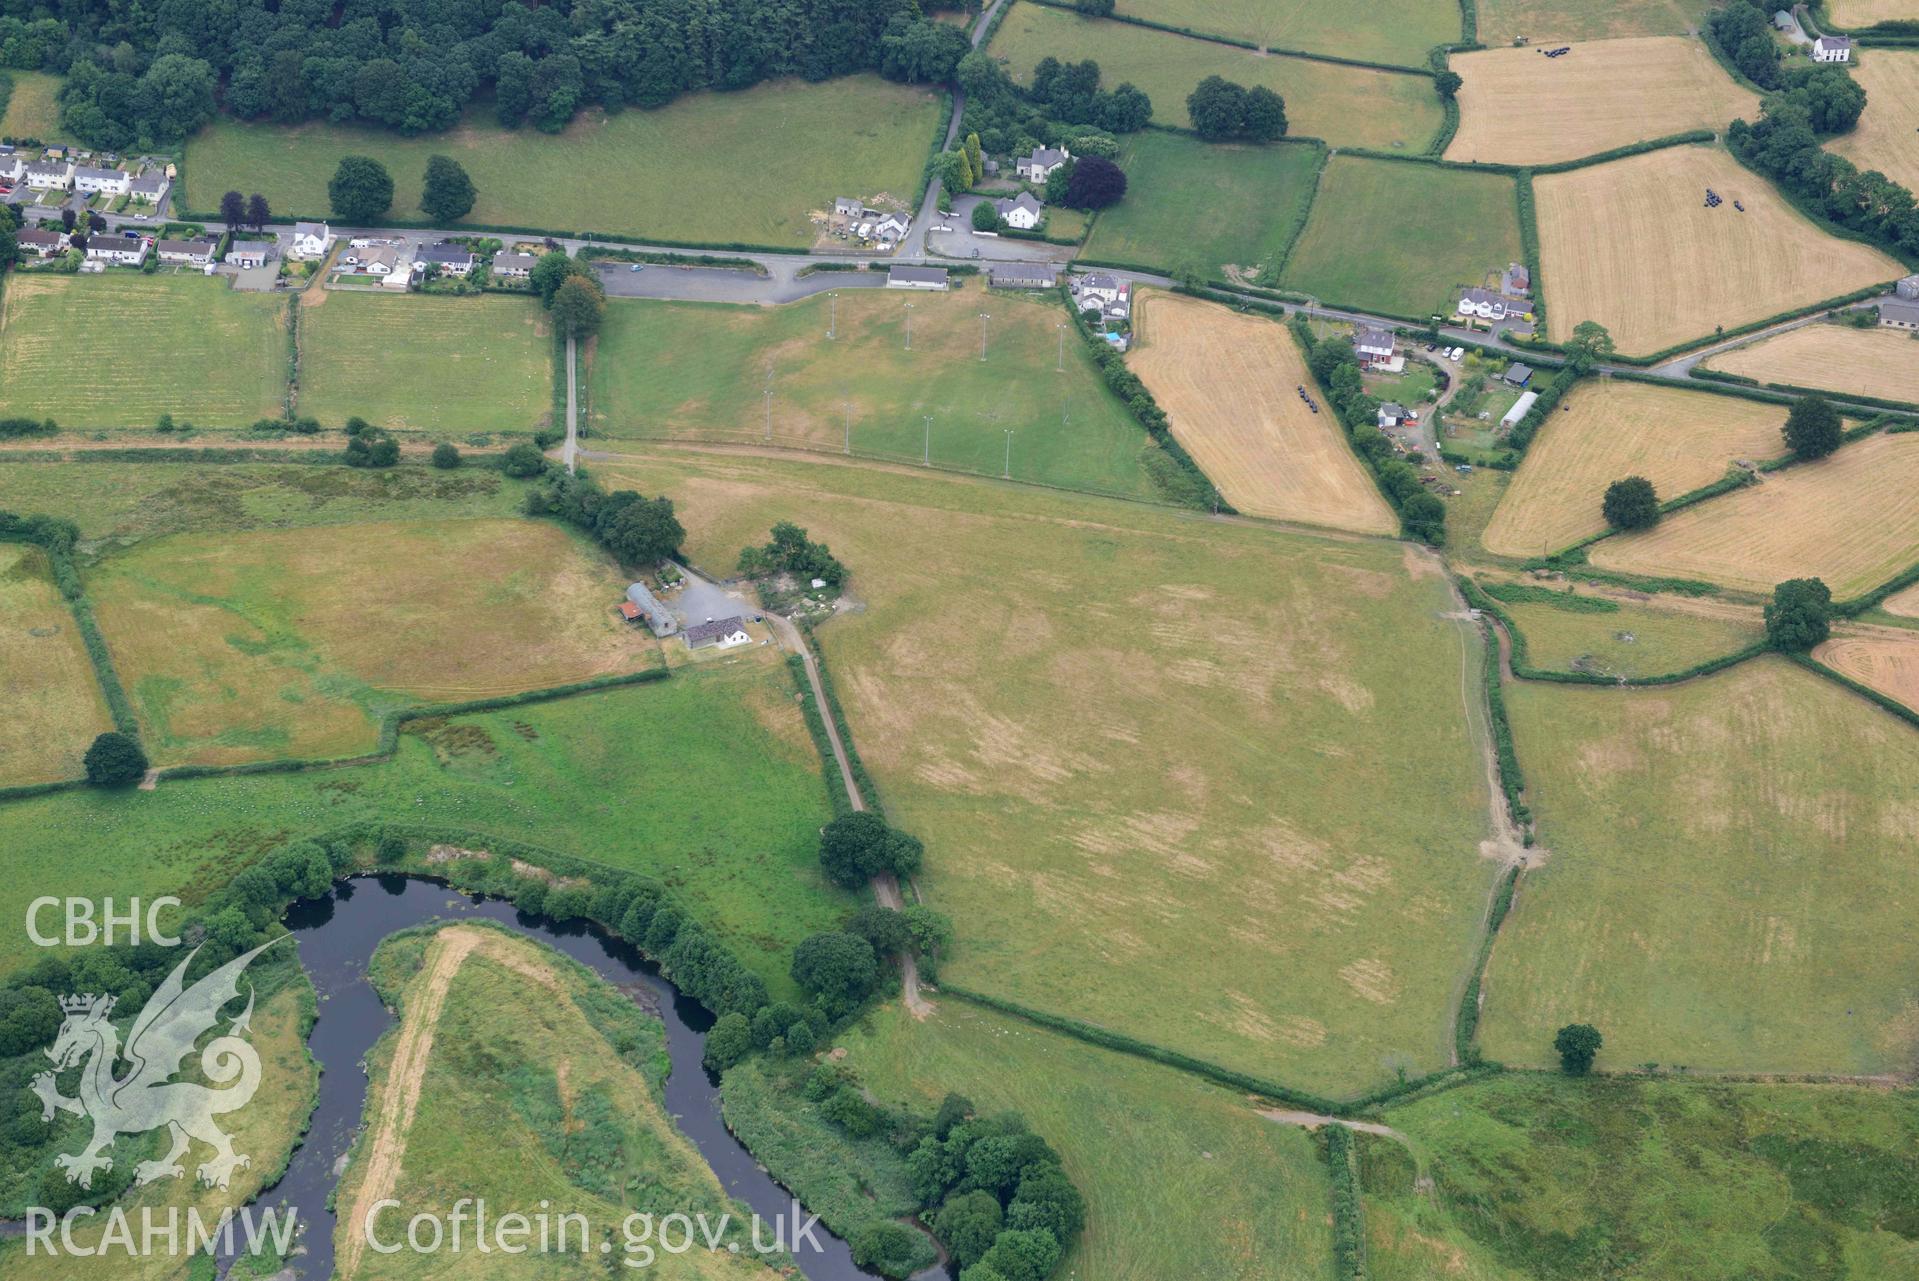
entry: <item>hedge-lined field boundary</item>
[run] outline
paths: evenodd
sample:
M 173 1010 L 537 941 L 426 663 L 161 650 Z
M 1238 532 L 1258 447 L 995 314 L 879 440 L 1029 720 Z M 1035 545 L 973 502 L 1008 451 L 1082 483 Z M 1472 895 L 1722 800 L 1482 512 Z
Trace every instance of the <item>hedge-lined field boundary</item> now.
M 1919 711 L 1853 679 L 1807 654 L 1790 652 L 1787 657 L 1802 667 L 1843 687 L 1877 705 L 1915 728 L 1919 730 Z
M 1354 1170 L 1354 1144 L 1352 1132 L 1343 1124 L 1323 1127 L 1324 1155 L 1328 1171 L 1332 1226 L 1333 1274 L 1336 1281 L 1365 1281 L 1365 1235 L 1363 1203 Z
M 1110 13 L 1089 20 L 1114 22 L 1265 54 L 1430 78 L 1433 73 L 1423 67 L 1352 58 L 1286 47 L 1263 46 L 1253 41 L 1206 32 L 1126 14 Z M 1085 16 L 1071 0 L 1028 0 L 1033 4 Z M 991 39 L 991 32 L 979 47 L 984 49 Z M 1001 15 L 1013 5 L 1009 0 Z
M 1544 683 L 1573 684 L 1617 688 L 1646 688 L 1675 684 L 1713 674 L 1770 652 L 1770 647 L 1762 641 L 1670 673 L 1644 677 L 1609 676 L 1560 669 L 1540 668 L 1532 665 L 1524 632 L 1499 601 L 1472 579 L 1462 577 L 1459 581 L 1469 604 L 1494 618 L 1507 634 L 1510 645 L 1509 665 L 1515 679 Z
M 1887 281 L 1823 300 L 1666 347 L 1644 355 L 1614 353 L 1607 357 L 1607 362 L 1644 368 L 1660 365 L 1696 349 L 1753 333 L 1821 312 L 1839 309 L 1889 292 L 1892 282 Z M 1565 354 L 1565 346 L 1540 338 L 1527 339 L 1509 335 L 1508 342 L 1526 350 Z
M 852 732 L 823 652 L 814 635 L 814 625 L 810 619 L 799 623 L 803 640 L 808 646 L 814 659 L 821 689 L 826 701 L 825 714 L 831 717 L 859 793 L 867 808 L 883 815 L 884 809 L 877 786 L 864 764 L 853 739 Z M 822 746 L 824 760 L 832 773 L 832 786 L 849 808 L 839 785 L 837 760 L 822 727 L 817 740 Z
M 1515 176 L 1528 170 L 1537 174 L 1560 174 L 1586 168 L 1629 157 L 1679 146 L 1714 142 L 1718 135 L 1712 130 L 1693 130 L 1624 145 L 1570 160 L 1531 165 L 1503 162 L 1469 162 L 1448 160 L 1436 154 L 1412 154 L 1359 147 L 1341 147 L 1340 154 L 1429 166 L 1458 171 Z
M 1498 933 L 1512 906 L 1523 866 L 1515 863 L 1503 873 L 1494 891 L 1472 968 L 1461 996 L 1454 1024 L 1454 1049 L 1456 1059 L 1462 1064 L 1478 1062 L 1476 1036 L 1480 1015 L 1480 1000 L 1484 976 Z
M 36 537 L 31 528 L 0 528 L 0 542 L 12 542 L 38 547 L 47 557 L 55 586 L 66 604 L 81 637 L 98 685 L 117 731 L 138 743 L 141 737 L 130 700 L 118 675 L 72 556 L 71 541 L 56 537 Z M 57 790 L 61 786 L 72 785 L 70 781 L 54 786 L 30 785 L 41 790 Z M 5 789 L 0 796 L 15 794 L 13 789 Z

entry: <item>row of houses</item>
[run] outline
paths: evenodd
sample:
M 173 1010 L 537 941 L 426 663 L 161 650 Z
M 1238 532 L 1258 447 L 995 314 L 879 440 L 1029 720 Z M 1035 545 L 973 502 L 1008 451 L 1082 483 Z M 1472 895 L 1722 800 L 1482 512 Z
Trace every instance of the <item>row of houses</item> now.
M 0 144 L 0 183 L 10 186 L 23 185 L 32 191 L 71 191 L 88 195 L 126 196 L 135 201 L 157 206 L 168 192 L 171 182 L 164 171 L 154 167 L 132 172 L 118 168 L 77 164 L 66 159 L 63 151 L 31 157 L 14 146 Z

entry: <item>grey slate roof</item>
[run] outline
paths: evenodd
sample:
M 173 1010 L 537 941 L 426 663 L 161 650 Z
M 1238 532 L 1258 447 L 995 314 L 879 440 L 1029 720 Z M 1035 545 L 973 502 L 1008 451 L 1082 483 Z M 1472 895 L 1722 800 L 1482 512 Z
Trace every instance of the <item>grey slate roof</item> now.
M 1906 325 L 1919 324 L 1919 303 L 1901 302 L 1884 302 L 1879 305 L 1879 313 L 1881 321 L 1892 320 Z
M 270 240 L 251 240 L 245 241 L 235 240 L 229 247 L 229 259 L 235 256 L 248 257 L 258 256 L 263 259 L 271 257 L 277 243 Z
M 1044 209 L 1043 203 L 1037 199 L 1029 192 L 1021 191 L 1016 197 L 995 200 L 995 207 L 1003 218 L 1012 210 L 1026 210 L 1036 214 Z
M 1064 163 L 1069 157 L 1063 149 L 1053 148 L 1036 148 L 1022 163 L 1026 166 L 1038 165 L 1050 168 Z
M 415 255 L 416 261 L 443 265 L 474 262 L 475 257 L 472 251 L 464 246 L 443 244 L 423 246 Z
M 62 237 L 59 233 L 39 228 L 22 228 L 16 234 L 16 241 L 20 244 L 39 247 L 49 247 L 56 246 Z
M 1515 362 L 1502 374 L 1502 380 L 1514 385 L 1521 385 L 1530 380 L 1534 373 L 1531 367 L 1519 362 Z
M 314 222 L 296 222 L 295 227 L 295 233 L 296 237 L 310 236 L 323 238 L 330 234 L 326 224 Z
M 658 636 L 670 636 L 677 628 L 677 623 L 673 616 L 642 582 L 633 582 L 626 591 L 626 598 L 641 611 L 651 629 Z
M 497 253 L 492 260 L 492 268 L 495 273 L 499 273 L 512 270 L 529 271 L 537 264 L 537 258 L 531 254 L 511 253 Z
M 167 187 L 168 181 L 163 175 L 157 174 L 148 175 L 144 174 L 133 179 L 130 184 L 130 191 L 137 193 L 158 193 Z
M 714 642 L 736 631 L 744 630 L 743 620 L 738 615 L 691 625 L 684 630 L 683 635 L 690 648 Z
M 1057 269 L 1050 263 L 1021 263 L 996 263 L 990 270 L 991 283 L 997 286 L 1052 287 L 1057 283 Z
M 74 173 L 76 180 L 81 178 L 100 180 L 126 180 L 129 176 L 124 170 L 114 169 L 98 168 L 87 166 L 77 166 Z
M 160 254 L 186 254 L 196 256 L 209 256 L 217 243 L 211 240 L 194 240 L 160 239 L 155 247 Z
M 889 280 L 909 283 L 947 285 L 948 273 L 946 269 L 903 265 L 892 265 L 889 269 Z

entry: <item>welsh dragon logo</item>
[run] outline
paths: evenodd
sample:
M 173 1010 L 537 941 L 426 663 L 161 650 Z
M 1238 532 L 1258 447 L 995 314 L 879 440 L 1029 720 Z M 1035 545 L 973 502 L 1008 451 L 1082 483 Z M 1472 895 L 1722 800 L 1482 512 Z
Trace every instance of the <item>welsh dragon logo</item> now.
M 124 1050 L 110 1018 L 116 998 L 89 994 L 61 999 L 66 1018 L 52 1047 L 45 1051 L 56 1067 L 35 1077 L 29 1086 L 43 1103 L 43 1121 L 52 1122 L 57 1110 L 91 1118 L 94 1133 L 80 1154 L 61 1154 L 54 1159 L 70 1181 L 89 1189 L 95 1171 L 112 1168 L 112 1159 L 101 1154 L 122 1134 L 138 1134 L 166 1127 L 172 1136 L 170 1150 L 159 1160 L 139 1162 L 135 1169 L 137 1185 L 184 1174 L 180 1159 L 196 1139 L 214 1149 L 214 1157 L 196 1167 L 201 1182 L 227 1188 L 233 1170 L 250 1166 L 250 1157 L 234 1152 L 232 1139 L 215 1124 L 214 1117 L 240 1109 L 252 1098 L 262 1080 L 259 1056 L 242 1036 L 249 1032 L 255 994 L 249 983 L 246 1008 L 200 1051 L 199 1064 L 206 1079 L 224 1088 L 171 1080 L 202 1035 L 218 1022 L 222 1008 L 237 997 L 239 975 L 268 944 L 245 953 L 186 988 L 182 979 L 198 948 L 179 964 L 141 1010 L 128 1032 Z M 82 1064 L 78 1099 L 60 1095 L 55 1075 Z M 121 1058 L 130 1066 L 123 1076 L 114 1073 Z

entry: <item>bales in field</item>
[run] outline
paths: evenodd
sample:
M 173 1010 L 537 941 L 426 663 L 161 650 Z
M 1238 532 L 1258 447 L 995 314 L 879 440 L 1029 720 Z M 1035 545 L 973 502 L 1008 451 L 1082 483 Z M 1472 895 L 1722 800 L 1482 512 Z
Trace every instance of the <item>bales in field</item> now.
M 1592 548 L 1591 561 L 1600 567 L 1628 572 L 1696 578 L 1762 593 L 1787 578 L 1822 577 L 1838 600 L 1855 596 L 1889 580 L 1919 560 L 1919 434 L 1880 434 L 1849 444 L 1824 461 L 1796 465 L 1768 476 L 1762 483 L 1670 515 L 1651 531 L 1606 540 Z
M 1606 530 L 1600 502 L 1609 483 L 1636 474 L 1652 481 L 1662 502 L 1721 478 L 1735 459 L 1767 459 L 1783 452 L 1784 409 L 1736 398 L 1639 383 L 1606 380 L 1577 386 L 1539 430 L 1481 540 L 1496 555 L 1543 556 Z
M 1821 644 L 1814 652 L 1813 657 L 1848 676 L 1919 712 L 1919 632 L 1888 628 L 1878 628 L 1870 631 L 1851 631 Z
M 1919 343 L 1908 333 L 1887 329 L 1862 330 L 1840 325 L 1811 324 L 1714 356 L 1706 363 L 1710 368 L 1767 382 L 1853 393 L 1884 399 L 1919 402 Z
M 1459 92 L 1460 126 L 1445 154 L 1451 160 L 1542 165 L 1579 158 L 1636 142 L 1703 128 L 1722 129 L 1736 116 L 1756 114 L 1758 96 L 1734 83 L 1700 42 L 1676 37 L 1642 37 L 1580 44 L 1567 57 L 1547 58 L 1537 47 L 1509 47 L 1452 55 L 1449 64 L 1465 81 Z
M 1266 56 L 1250 50 L 1122 23 L 1086 18 L 1061 9 L 1032 4 L 1011 5 L 996 31 L 989 51 L 1008 60 L 1014 78 L 1026 82 L 1035 63 L 1045 56 L 1096 60 L 1108 85 L 1129 80 L 1151 96 L 1157 123 L 1191 127 L 1184 101 L 1202 79 L 1215 74 L 1248 86 L 1264 85 L 1284 97 L 1291 134 L 1325 140 L 1334 145 L 1422 151 L 1440 124 L 1443 110 L 1428 77 L 1284 56 Z
M 1868 94 L 1868 104 L 1852 132 L 1827 140 L 1827 148 L 1852 160 L 1861 170 L 1877 170 L 1909 189 L 1919 189 L 1919 50 L 1873 48 L 1864 50 L 1850 74 Z M 1908 20 L 1919 21 L 1919 0 L 1912 0 Z
M 1522 256 L 1515 184 L 1509 176 L 1338 154 L 1328 162 L 1304 230 L 1288 262 L 1282 283 L 1327 303 L 1426 321 L 1433 313 L 1452 315 L 1461 283 L 1474 283 Z
M 627 581 L 608 560 L 587 551 L 556 525 L 515 520 L 471 520 L 442 523 L 397 522 L 253 532 L 243 539 L 188 534 L 149 541 L 100 565 L 89 585 L 98 616 L 156 764 L 228 764 L 281 757 L 337 756 L 371 749 L 379 711 L 421 702 L 456 702 L 569 683 L 655 663 L 657 648 L 637 640 L 612 613 Z
M 6 714 L 0 717 L 0 787 L 81 776 L 81 756 L 95 735 L 113 727 L 102 694 L 71 612 L 53 584 L 45 554 L 36 547 L 0 543 L 0 688 L 5 690 Z
M 389 429 L 468 433 L 536 429 L 552 417 L 554 367 L 551 332 L 535 299 L 489 295 L 481 297 L 397 296 L 343 291 L 321 295 L 326 305 L 304 308 L 299 317 L 301 353 L 298 411 L 335 428 L 354 415 Z
M 1437 44 L 1457 41 L 1461 34 L 1461 14 L 1452 0 L 1332 0 L 1310 5 L 1274 5 L 1268 0 L 1120 0 L 1117 11 L 1122 15 L 1275 49 L 1295 49 L 1405 66 L 1424 67 L 1427 51 Z
M 50 417 L 71 428 L 150 427 L 162 413 L 202 427 L 236 427 L 283 414 L 288 370 L 284 296 L 231 291 L 226 280 L 192 274 L 113 272 L 101 275 L 14 274 L 0 300 L 0 416 Z
M 1919 733 L 1861 697 L 1779 658 L 1760 658 L 1715 675 L 1668 688 L 1639 691 L 1522 682 L 1507 687 L 1512 730 L 1549 855 L 1525 878 L 1487 969 L 1481 1030 L 1486 1056 L 1518 1067 L 1547 1065 L 1555 1028 L 1585 1020 L 1603 1029 L 1607 1064 L 1619 1068 L 1651 1062 L 1706 1071 L 1888 1073 L 1908 1071 L 1919 1051 L 1919 932 L 1914 930 L 1911 852 L 1919 838 L 1912 780 L 1919 777 Z
M 1516 38 L 1527 37 L 1533 46 L 1644 36 L 1692 36 L 1703 24 L 1705 16 L 1715 7 L 1714 0 L 1610 0 L 1603 4 L 1584 3 L 1579 0 L 1478 0 L 1477 36 L 1487 46 L 1509 45 Z
M 1592 319 L 1607 326 L 1622 353 L 1645 354 L 1842 294 L 1905 274 L 1899 262 L 1863 244 L 1827 235 L 1791 207 L 1770 185 L 1716 146 L 1683 146 L 1536 179 L 1535 194 L 1550 337 L 1563 342 L 1579 322 Z M 1705 207 L 1708 188 L 1725 198 L 1717 207 Z
M 1138 344 L 1128 361 L 1170 417 L 1172 431 L 1230 503 L 1242 513 L 1383 534 L 1393 532 L 1398 524 L 1328 405 L 1315 414 L 1297 393 L 1303 385 L 1319 400 L 1293 336 L 1279 322 L 1178 295 L 1153 292 L 1136 301 L 1135 332 Z

